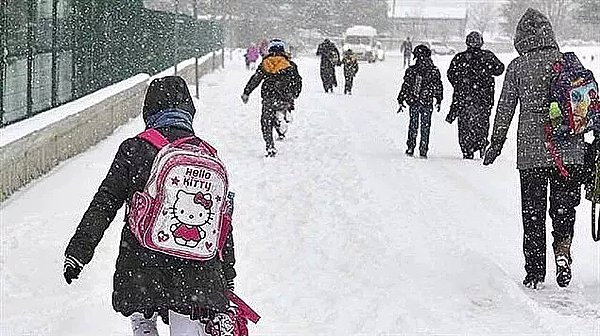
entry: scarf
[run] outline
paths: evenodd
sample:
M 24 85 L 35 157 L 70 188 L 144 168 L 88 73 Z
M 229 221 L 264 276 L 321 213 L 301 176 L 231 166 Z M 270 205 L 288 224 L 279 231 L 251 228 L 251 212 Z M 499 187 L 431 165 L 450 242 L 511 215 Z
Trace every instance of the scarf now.
M 174 108 L 170 108 L 159 112 L 155 114 L 148 117 L 146 121 L 147 128 L 161 128 L 165 127 L 172 126 L 178 127 L 189 131 L 193 133 L 192 122 L 193 117 L 189 112 L 179 109 Z

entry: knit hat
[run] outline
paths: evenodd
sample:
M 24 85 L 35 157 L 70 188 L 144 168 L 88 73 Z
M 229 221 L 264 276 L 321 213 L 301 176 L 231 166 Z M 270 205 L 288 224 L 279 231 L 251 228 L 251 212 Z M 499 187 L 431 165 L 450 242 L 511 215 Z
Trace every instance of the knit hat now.
M 284 41 L 280 39 L 274 39 L 270 41 L 268 47 L 268 52 L 271 53 L 283 53 L 285 52 L 285 48 L 286 46 Z
M 421 44 L 415 47 L 413 52 L 414 58 L 420 59 L 426 58 L 430 58 L 431 56 L 431 50 L 425 45 Z
M 478 32 L 476 31 L 472 31 L 474 32 L 469 33 L 466 38 L 466 45 L 469 47 L 477 48 L 481 48 L 482 47 L 484 43 L 482 35 Z

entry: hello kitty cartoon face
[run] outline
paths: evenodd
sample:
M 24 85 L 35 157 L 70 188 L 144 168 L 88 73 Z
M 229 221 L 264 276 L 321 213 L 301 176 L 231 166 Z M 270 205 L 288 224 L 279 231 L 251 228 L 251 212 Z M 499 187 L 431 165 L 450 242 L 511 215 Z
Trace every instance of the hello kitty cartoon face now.
M 195 194 L 186 192 L 183 190 L 179 190 L 176 195 L 176 200 L 170 209 L 174 219 L 175 219 L 180 223 L 189 226 L 202 226 L 210 223 L 215 218 L 215 214 L 212 210 L 213 203 L 211 194 L 203 194 L 201 191 Z

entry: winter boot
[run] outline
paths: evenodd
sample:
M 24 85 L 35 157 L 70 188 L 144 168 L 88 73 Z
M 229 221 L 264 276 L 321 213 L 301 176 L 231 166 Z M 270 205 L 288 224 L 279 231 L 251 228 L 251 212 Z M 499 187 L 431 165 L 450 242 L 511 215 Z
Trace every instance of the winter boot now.
M 474 159 L 474 154 L 472 153 L 463 153 L 463 159 L 467 160 L 471 160 Z
M 277 152 L 278 151 L 274 148 L 276 147 L 269 147 L 271 148 L 267 148 L 267 151 L 265 156 L 268 157 L 272 157 L 276 156 Z
M 523 282 L 523 285 L 528 288 L 537 290 L 542 289 L 544 285 L 544 278 L 537 275 L 527 274 Z
M 553 246 L 555 254 L 556 272 L 556 278 L 557 284 L 561 287 L 567 287 L 570 283 L 572 277 L 571 270 L 570 266 L 572 261 L 570 255 L 570 248 L 572 240 L 571 238 L 567 238 L 554 241 Z
M 428 157 L 426 152 L 420 152 L 420 158 L 425 159 L 429 158 Z
M 130 318 L 132 326 L 133 332 L 133 336 L 159 336 L 157 329 L 157 317 L 156 315 L 151 318 L 146 319 L 143 314 L 139 313 L 134 313 Z
M 556 258 L 556 278 L 557 284 L 561 287 L 567 287 L 570 283 L 572 276 L 571 271 L 570 264 L 566 256 L 560 256 Z
M 405 154 L 409 156 L 413 156 L 414 154 L 414 149 L 408 148 L 405 152 Z

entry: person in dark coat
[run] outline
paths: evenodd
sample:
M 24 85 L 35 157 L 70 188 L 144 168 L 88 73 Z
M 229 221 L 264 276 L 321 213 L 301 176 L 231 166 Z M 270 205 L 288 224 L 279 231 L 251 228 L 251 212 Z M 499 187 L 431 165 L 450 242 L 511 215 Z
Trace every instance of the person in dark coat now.
M 333 88 L 337 86 L 337 81 L 335 71 L 335 66 L 338 66 L 340 62 L 340 55 L 339 51 L 335 45 L 329 39 L 325 39 L 324 42 L 319 45 L 316 54 L 317 56 L 321 56 L 320 73 L 323 85 L 325 92 L 329 92 L 333 93 Z
M 403 68 L 407 68 L 406 67 L 411 65 L 411 58 L 413 49 L 412 44 L 410 37 L 407 37 L 405 41 L 404 40 L 401 46 L 401 53 L 402 51 L 404 57 Z
M 114 310 L 132 318 L 135 336 L 136 328 L 153 328 L 151 317 L 158 313 L 167 324 L 172 313 L 195 320 L 217 312 L 225 312 L 229 307 L 229 301 L 225 294 L 226 289 L 233 289 L 233 281 L 236 276 L 233 237 L 229 234 L 223 254 L 223 261 L 219 258 L 203 262 L 180 258 L 153 251 L 140 245 L 126 223 L 121 231 L 121 239 L 113 283 L 112 303 Z M 152 144 L 135 136 L 122 142 L 109 170 L 80 222 L 65 251 L 64 277 L 68 284 L 78 277 L 83 267 L 90 262 L 104 233 L 122 206 L 131 202 L 133 194 L 144 189 L 150 175 L 154 159 L 158 151 Z M 170 76 L 153 80 L 148 87 L 143 108 L 143 117 L 147 128 L 156 129 L 171 142 L 181 138 L 193 136 L 192 119 L 196 112 L 185 81 L 180 77 Z
M 302 78 L 298 72 L 296 64 L 290 60 L 289 56 L 286 52 L 284 42 L 277 39 L 270 42 L 269 52 L 262 61 L 254 75 L 249 80 L 242 95 L 242 101 L 247 104 L 250 94 L 262 83 L 261 93 L 262 97 L 262 104 L 261 127 L 264 140 L 266 144 L 267 156 L 275 156 L 276 151 L 273 139 L 273 129 L 274 127 L 282 139 L 285 135 L 284 120 L 286 115 L 293 109 L 294 104 L 294 100 L 298 98 L 302 89 Z
M 569 285 L 571 278 L 571 247 L 576 217 L 576 207 L 580 204 L 581 186 L 577 180 L 563 176 L 555 165 L 553 158 L 546 147 L 545 126 L 549 120 L 550 92 L 552 73 L 552 65 L 562 57 L 550 22 L 541 12 L 529 8 L 518 23 L 514 40 L 515 47 L 520 55 L 507 66 L 503 87 L 494 122 L 491 144 L 485 154 L 484 165 L 492 164 L 500 154 L 517 106 L 520 105 L 517 138 L 517 166 L 520 176 L 523 227 L 524 227 L 523 248 L 526 275 L 523 284 L 531 288 L 539 288 L 546 276 L 546 218 L 549 185 L 549 212 L 553 228 L 553 245 L 556 267 L 556 281 L 561 288 Z M 571 174 L 575 174 L 583 167 L 586 148 L 583 136 L 574 136 L 566 139 L 556 146 L 557 153 Z
M 342 60 L 343 67 L 345 80 L 345 85 L 344 94 L 352 94 L 353 82 L 354 78 L 358 72 L 359 68 L 358 62 L 356 56 L 351 49 L 344 52 L 344 56 Z
M 429 139 L 434 100 L 437 111 L 439 112 L 443 96 L 443 89 L 440 72 L 431 59 L 431 51 L 426 45 L 418 45 L 413 52 L 416 61 L 415 65 L 410 66 L 406 71 L 401 89 L 397 99 L 400 106 L 398 112 L 402 112 L 404 107 L 405 101 L 409 106 L 410 121 L 409 126 L 406 154 L 412 156 L 416 145 L 416 140 L 420 122 L 421 136 L 419 149 L 421 158 L 427 158 L 427 154 L 429 145 Z
M 464 159 L 473 159 L 474 153 L 478 150 L 482 158 L 488 143 L 491 112 L 494 102 L 494 91 L 495 81 L 494 76 L 500 76 L 504 71 L 504 65 L 491 51 L 482 49 L 483 39 L 479 32 L 471 32 L 466 39 L 467 50 L 456 55 L 453 59 L 447 73 L 448 78 L 454 89 L 453 101 L 446 121 L 451 123 L 458 118 L 459 142 Z

